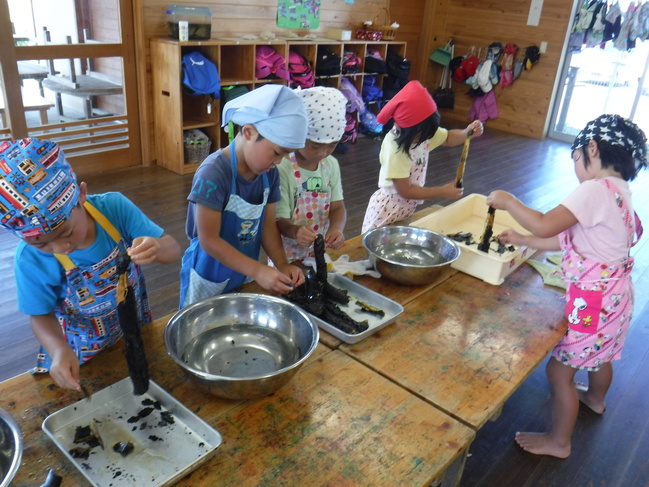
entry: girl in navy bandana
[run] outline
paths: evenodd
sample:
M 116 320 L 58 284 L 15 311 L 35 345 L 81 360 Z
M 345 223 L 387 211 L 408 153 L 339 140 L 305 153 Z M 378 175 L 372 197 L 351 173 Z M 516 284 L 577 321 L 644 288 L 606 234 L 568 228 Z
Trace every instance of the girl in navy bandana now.
M 611 383 L 613 374 L 612 361 L 620 359 L 624 342 L 633 314 L 634 287 L 631 278 L 633 260 L 629 250 L 640 238 L 643 228 L 633 210 L 629 183 L 647 164 L 647 137 L 634 123 L 617 115 L 603 115 L 587 124 L 572 144 L 572 157 L 576 174 L 580 184 L 561 204 L 544 214 L 527 207 L 509 193 L 494 190 L 487 198 L 487 203 L 497 209 L 506 210 L 533 235 L 526 236 L 509 229 L 500 235 L 501 242 L 544 250 L 562 250 L 562 276 L 566 284 L 566 314 L 569 329 L 554 349 L 546 369 L 552 390 L 552 426 L 547 433 L 516 433 L 516 441 L 523 449 L 531 453 L 566 458 L 571 452 L 571 436 L 577 417 L 580 401 L 598 414 L 605 412 L 605 397 Z M 574 384 L 576 370 L 588 370 L 588 384 Z

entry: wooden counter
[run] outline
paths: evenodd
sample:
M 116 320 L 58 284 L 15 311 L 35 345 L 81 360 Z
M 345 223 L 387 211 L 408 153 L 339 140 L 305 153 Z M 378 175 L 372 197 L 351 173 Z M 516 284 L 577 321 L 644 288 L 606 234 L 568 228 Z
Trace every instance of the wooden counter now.
M 223 441 L 213 457 L 177 484 L 183 486 L 248 486 L 271 485 L 310 486 L 404 486 L 457 485 L 474 431 L 348 356 L 321 344 L 292 381 L 271 396 L 249 401 L 227 401 L 211 395 L 185 377 L 163 348 L 162 332 L 169 316 L 144 327 L 144 333 L 151 378 L 221 433 Z M 0 407 L 10 412 L 23 429 L 25 444 L 22 463 L 11 486 L 20 487 L 41 485 L 50 467 L 64 477 L 63 487 L 88 485 L 87 481 L 42 431 L 41 424 L 48 415 L 79 400 L 79 394 L 56 387 L 48 375 L 33 376 L 27 373 L 0 383 Z M 82 377 L 90 392 L 100 390 L 128 375 L 121 342 L 82 367 Z
M 458 273 L 407 304 L 404 312 L 395 323 L 354 345 L 341 344 L 340 350 L 348 354 L 476 430 L 498 414 L 504 403 L 546 356 L 567 330 L 563 316 L 565 304 L 563 291 L 543 285 L 542 279 L 530 266 L 524 265 L 508 276 L 502 285 L 494 286 L 463 273 Z

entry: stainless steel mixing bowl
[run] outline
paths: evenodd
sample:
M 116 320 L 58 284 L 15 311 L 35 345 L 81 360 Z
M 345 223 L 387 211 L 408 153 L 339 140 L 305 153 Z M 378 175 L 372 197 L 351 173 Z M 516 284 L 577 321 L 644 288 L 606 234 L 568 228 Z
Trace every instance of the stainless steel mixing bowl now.
M 0 487 L 8 487 L 17 471 L 21 461 L 23 450 L 23 437 L 22 432 L 18 424 L 12 416 L 4 409 L 0 409 Z
M 460 255 L 459 246 L 449 237 L 431 230 L 408 226 L 389 225 L 370 230 L 363 235 L 362 243 L 369 255 L 369 260 L 382 276 L 396 283 L 406 285 L 422 285 L 434 282 L 444 270 L 450 266 Z
M 297 306 L 280 298 L 260 294 L 234 293 L 217 296 L 195 303 L 177 312 L 166 325 L 164 339 L 167 352 L 184 371 L 213 394 L 228 399 L 248 399 L 270 394 L 288 382 L 316 348 L 319 337 L 318 327 L 308 315 Z

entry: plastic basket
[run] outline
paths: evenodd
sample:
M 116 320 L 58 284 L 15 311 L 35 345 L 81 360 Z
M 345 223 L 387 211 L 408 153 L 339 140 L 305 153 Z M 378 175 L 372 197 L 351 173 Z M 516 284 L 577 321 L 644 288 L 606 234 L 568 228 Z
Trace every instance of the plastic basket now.
M 184 159 L 186 164 L 200 163 L 210 154 L 211 140 L 202 132 L 200 130 L 192 129 L 184 132 Z

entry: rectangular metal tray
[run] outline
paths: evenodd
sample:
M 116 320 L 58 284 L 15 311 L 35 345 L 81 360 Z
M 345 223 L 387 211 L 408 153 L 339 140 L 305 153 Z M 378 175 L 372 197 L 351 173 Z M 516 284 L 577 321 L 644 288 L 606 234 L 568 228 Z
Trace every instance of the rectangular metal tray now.
M 220 434 L 154 382 L 150 380 L 148 392 L 140 396 L 133 395 L 132 380 L 128 377 L 120 381 L 77 402 L 49 415 L 44 421 L 42 427 L 46 433 L 88 480 L 94 486 L 101 487 L 136 486 L 170 486 L 213 456 L 222 440 Z M 87 459 L 73 457 L 70 450 L 76 447 L 87 447 L 87 444 L 73 444 L 76 427 L 89 425 L 92 419 L 98 422 L 97 427 L 104 444 L 104 450 L 99 446 L 92 448 Z M 134 445 L 133 451 L 126 457 L 112 450 L 114 444 L 128 441 Z M 139 417 L 141 412 L 151 406 L 141 403 L 147 399 L 157 404 L 147 417 Z M 174 424 L 167 424 L 160 415 L 165 411 L 171 412 Z
M 327 279 L 330 284 L 340 289 L 348 291 L 350 302 L 344 305 L 338 304 L 341 310 L 357 321 L 368 320 L 369 326 L 367 330 L 356 335 L 348 334 L 331 324 L 315 316 L 310 314 L 319 327 L 348 344 L 354 344 L 373 334 L 392 323 L 403 311 L 402 305 L 347 278 L 336 274 L 329 273 Z M 381 317 L 366 312 L 362 312 L 354 301 L 359 300 L 367 304 L 378 308 L 384 311 L 385 315 Z

